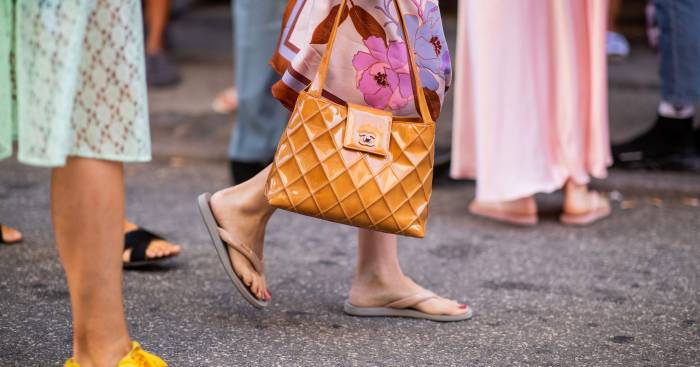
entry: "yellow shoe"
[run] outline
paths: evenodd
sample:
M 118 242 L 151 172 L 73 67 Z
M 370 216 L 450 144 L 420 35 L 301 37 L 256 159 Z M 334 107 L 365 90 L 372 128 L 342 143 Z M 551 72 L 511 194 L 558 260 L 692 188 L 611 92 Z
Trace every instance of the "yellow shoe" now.
M 117 367 L 167 367 L 167 364 L 159 357 L 143 350 L 138 342 L 132 342 L 132 350 L 118 363 Z M 81 367 L 71 357 L 64 365 L 64 367 Z

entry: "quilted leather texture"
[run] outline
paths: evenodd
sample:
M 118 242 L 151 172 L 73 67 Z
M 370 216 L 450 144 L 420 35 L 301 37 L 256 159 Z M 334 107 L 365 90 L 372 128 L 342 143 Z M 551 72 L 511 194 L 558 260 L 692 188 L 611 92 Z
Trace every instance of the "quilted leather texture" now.
M 345 148 L 343 142 L 347 120 L 347 108 L 322 98 L 302 92 L 279 144 L 267 183 L 266 194 L 271 206 L 331 221 L 374 230 L 416 237 L 424 237 L 432 186 L 435 127 L 433 122 L 413 122 L 394 120 L 391 126 L 391 137 L 388 155 L 382 156 Z

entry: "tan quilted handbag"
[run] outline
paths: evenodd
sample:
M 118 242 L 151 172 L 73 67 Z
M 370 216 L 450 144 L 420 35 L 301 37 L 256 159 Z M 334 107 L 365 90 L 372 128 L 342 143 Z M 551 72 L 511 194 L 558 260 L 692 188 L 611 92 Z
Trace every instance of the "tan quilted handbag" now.
M 390 112 L 353 104 L 339 105 L 322 96 L 330 59 L 342 13 L 338 10 L 326 49 L 314 80 L 308 88 L 300 93 L 294 110 L 279 143 L 267 182 L 266 195 L 272 206 L 298 213 L 348 225 L 379 231 L 417 237 L 425 236 L 429 200 L 432 194 L 435 124 L 430 114 L 421 83 L 410 38 L 405 37 L 414 87 L 420 118 L 393 117 Z M 408 34 L 399 2 L 395 0 L 404 35 Z M 347 0 L 342 0 L 340 9 L 345 9 Z M 348 82 L 355 82 L 354 78 L 348 77 Z

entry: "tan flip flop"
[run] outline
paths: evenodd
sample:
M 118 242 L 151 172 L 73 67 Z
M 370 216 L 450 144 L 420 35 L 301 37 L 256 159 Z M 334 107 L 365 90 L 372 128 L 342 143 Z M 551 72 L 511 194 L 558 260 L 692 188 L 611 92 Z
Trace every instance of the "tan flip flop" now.
M 475 201 L 473 201 L 469 206 L 469 210 L 472 214 L 489 219 L 521 226 L 535 226 L 538 222 L 537 214 L 519 214 L 491 208 L 484 206 Z
M 209 203 L 211 198 L 211 193 L 204 193 L 198 197 L 198 204 L 203 220 L 219 258 L 227 274 L 235 287 L 247 302 L 258 308 L 262 308 L 267 306 L 269 302 L 258 299 L 236 274 L 229 256 L 229 248 L 238 252 L 248 259 L 253 266 L 255 271 L 262 276 L 264 276 L 264 265 L 262 260 L 247 246 L 235 236 L 219 226 L 214 216 Z
M 440 322 L 451 322 L 467 320 L 474 316 L 471 307 L 467 306 L 467 312 L 459 315 L 435 315 L 422 312 L 415 309 L 414 307 L 427 300 L 440 297 L 429 291 L 424 290 L 411 296 L 389 303 L 382 307 L 358 307 L 353 305 L 347 300 L 344 306 L 344 312 L 352 316 L 367 317 L 403 317 L 421 319 Z
M 591 192 L 592 196 L 591 201 L 589 204 L 590 208 L 588 212 L 575 214 L 569 213 L 563 213 L 560 217 L 560 222 L 563 224 L 570 225 L 583 226 L 590 225 L 598 221 L 607 217 L 611 214 L 611 209 L 608 201 L 603 198 L 599 192 Z

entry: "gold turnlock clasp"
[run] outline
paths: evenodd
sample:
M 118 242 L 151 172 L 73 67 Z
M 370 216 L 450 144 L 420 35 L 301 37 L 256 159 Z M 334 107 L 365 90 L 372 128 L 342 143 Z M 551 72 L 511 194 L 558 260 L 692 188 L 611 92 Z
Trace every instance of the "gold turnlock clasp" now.
M 389 112 L 365 106 L 352 104 L 348 104 L 348 111 L 344 143 L 345 148 L 369 153 L 382 156 L 386 156 L 388 154 L 391 135 L 391 123 L 394 116 Z
M 363 126 L 358 133 L 359 138 L 358 139 L 358 144 L 368 147 L 376 147 L 377 137 L 379 134 L 375 133 L 377 132 L 367 131 L 371 128 L 368 126 Z

